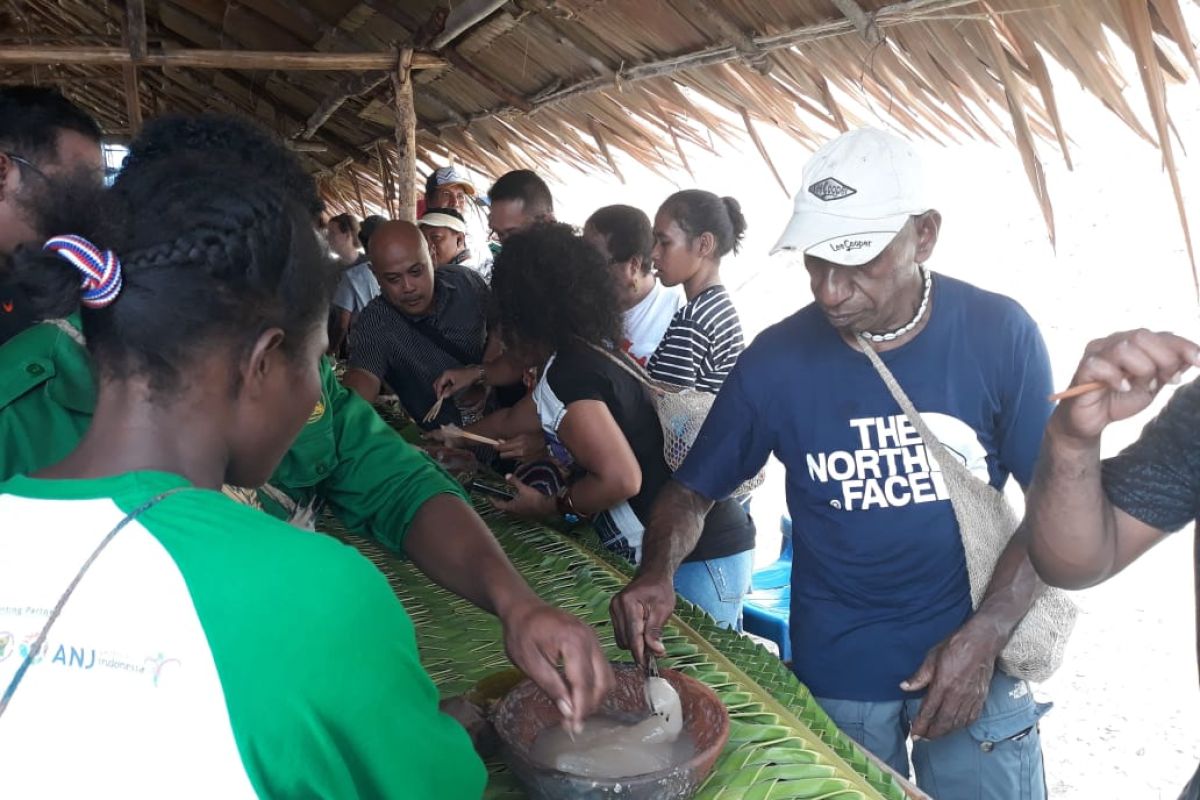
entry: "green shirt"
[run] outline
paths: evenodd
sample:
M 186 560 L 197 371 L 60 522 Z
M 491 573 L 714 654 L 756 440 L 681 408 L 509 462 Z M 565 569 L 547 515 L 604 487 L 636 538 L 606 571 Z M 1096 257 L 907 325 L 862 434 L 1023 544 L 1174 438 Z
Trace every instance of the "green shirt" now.
M 328 360 L 322 359 L 322 399 L 270 481 L 300 506 L 322 499 L 347 527 L 374 537 L 398 551 L 418 508 L 431 497 L 448 492 L 466 498 L 460 486 L 423 452 L 402 440 L 363 399 L 337 382 Z M 89 357 L 78 331 L 78 316 L 68 322 L 37 324 L 0 347 L 0 480 L 37 471 L 64 458 L 77 444 L 90 423 L 97 395 Z M 286 518 L 287 510 L 265 497 L 262 505 L 273 515 Z
M 84 573 L 12 698 L 0 729 L 6 796 L 68 797 L 81 795 L 247 797 L 480 798 L 487 774 L 461 725 L 438 711 L 438 692 L 420 665 L 412 624 L 380 572 L 357 552 L 328 537 L 299 530 L 214 492 L 191 487 L 178 475 L 144 472 L 91 480 L 43 480 L 15 477 L 0 488 L 0 687 L 7 686 L 66 588 L 106 535 L 132 510 L 165 492 L 182 487 L 123 527 Z

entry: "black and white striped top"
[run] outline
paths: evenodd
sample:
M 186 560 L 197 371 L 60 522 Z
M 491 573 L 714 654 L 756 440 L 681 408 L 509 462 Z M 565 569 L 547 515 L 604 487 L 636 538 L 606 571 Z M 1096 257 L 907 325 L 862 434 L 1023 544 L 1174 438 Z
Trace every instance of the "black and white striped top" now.
M 719 284 L 704 290 L 677 312 L 647 367 L 651 376 L 659 381 L 717 394 L 744 347 L 742 330 L 738 314 L 726 289 Z

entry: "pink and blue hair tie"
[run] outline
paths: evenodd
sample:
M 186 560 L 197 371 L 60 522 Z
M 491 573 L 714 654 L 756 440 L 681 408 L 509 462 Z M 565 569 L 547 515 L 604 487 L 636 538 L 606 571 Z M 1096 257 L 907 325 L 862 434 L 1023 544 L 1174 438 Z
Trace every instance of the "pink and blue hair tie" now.
M 51 238 L 43 245 L 44 249 L 55 253 L 69 262 L 81 273 L 81 302 L 83 306 L 94 309 L 104 308 L 113 302 L 119 294 L 123 285 L 122 268 L 119 259 L 112 250 L 102 250 L 84 238 L 76 235 L 65 235 Z

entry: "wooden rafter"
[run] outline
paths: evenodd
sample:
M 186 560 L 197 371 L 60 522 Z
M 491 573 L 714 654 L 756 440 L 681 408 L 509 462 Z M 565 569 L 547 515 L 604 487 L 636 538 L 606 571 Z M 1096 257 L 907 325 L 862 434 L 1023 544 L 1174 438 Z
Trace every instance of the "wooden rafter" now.
M 385 52 L 340 53 L 336 52 L 287 52 L 190 48 L 149 53 L 144 58 L 136 59 L 126 49 L 114 47 L 43 47 L 6 47 L 0 50 L 0 64 L 19 64 L 42 65 L 65 63 L 100 65 L 119 65 L 132 64 L 145 67 L 167 67 L 172 66 L 205 69 L 319 71 L 394 70 L 397 54 Z M 446 67 L 446 61 L 429 53 L 414 53 L 412 69 L 430 69 Z
M 672 0 L 673 4 L 686 13 L 689 18 L 694 17 L 707 22 L 736 49 L 745 63 L 765 76 L 771 69 L 770 55 L 756 44 L 752 36 L 743 31 L 735 21 L 731 19 L 717 6 L 707 0 Z
M 135 135 L 141 128 L 143 119 L 140 94 L 140 82 L 136 60 L 145 57 L 147 50 L 147 36 L 144 0 L 129 0 L 126 7 L 126 19 L 123 27 L 124 41 L 134 62 L 123 67 L 123 73 L 127 113 L 130 132 Z

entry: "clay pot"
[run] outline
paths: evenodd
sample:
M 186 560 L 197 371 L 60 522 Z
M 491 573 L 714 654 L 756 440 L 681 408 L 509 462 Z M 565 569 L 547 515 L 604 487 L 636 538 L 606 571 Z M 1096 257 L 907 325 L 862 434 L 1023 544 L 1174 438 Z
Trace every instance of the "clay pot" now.
M 533 761 L 529 754 L 538 735 L 548 727 L 560 725 L 563 717 L 551 699 L 531 681 L 526 680 L 510 691 L 494 710 L 493 723 L 503 743 L 503 758 L 532 797 L 541 800 L 599 800 L 604 797 L 625 800 L 681 800 L 692 796 L 708 774 L 728 739 L 729 719 L 725 707 L 713 691 L 702 683 L 675 670 L 663 669 L 660 676 L 669 681 L 680 695 L 684 732 L 692 737 L 696 749 L 693 757 L 666 770 L 618 779 L 593 778 L 571 775 Z M 613 663 L 616 684 L 605 699 L 600 712 L 617 715 L 630 714 L 648 715 L 643 674 L 637 666 L 629 663 Z

